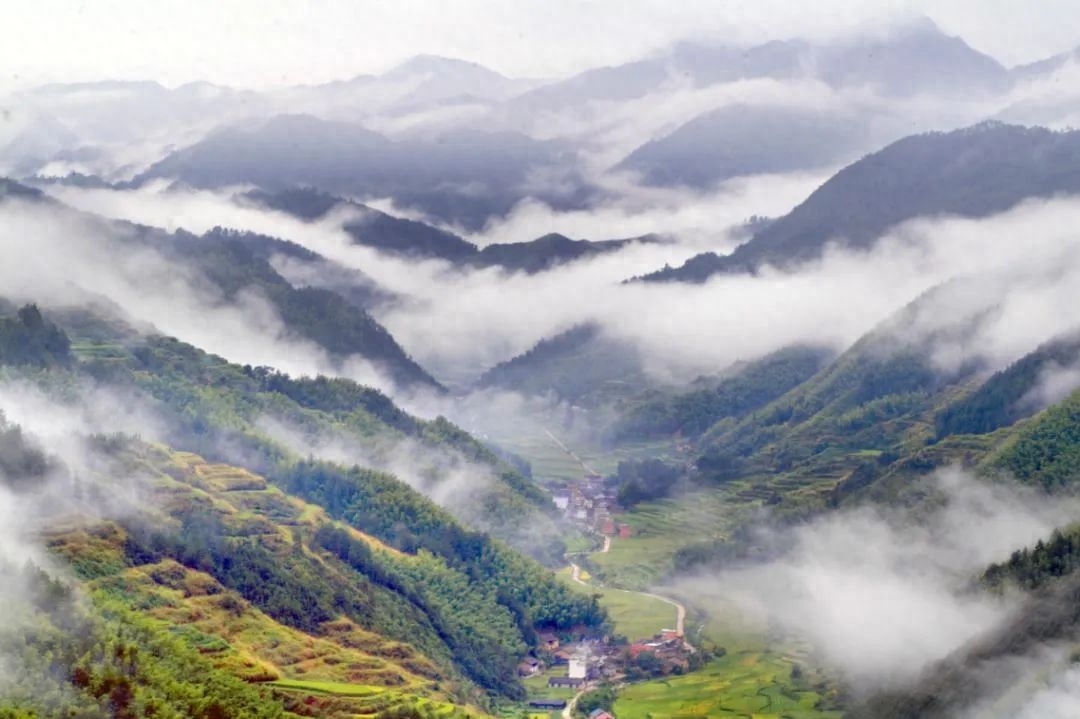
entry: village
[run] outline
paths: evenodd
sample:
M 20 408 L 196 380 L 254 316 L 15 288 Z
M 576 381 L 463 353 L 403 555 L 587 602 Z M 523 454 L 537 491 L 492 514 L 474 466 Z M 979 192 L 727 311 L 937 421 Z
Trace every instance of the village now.
M 663 629 L 654 636 L 629 642 L 617 642 L 607 638 L 564 642 L 554 633 L 542 633 L 541 647 L 536 656 L 527 658 L 518 665 L 518 674 L 524 680 L 530 694 L 529 708 L 549 711 L 565 709 L 573 697 L 586 690 L 605 684 L 615 685 L 670 674 L 680 674 L 689 671 L 694 650 L 685 641 L 682 633 L 674 629 Z
M 571 634 L 541 633 L 538 650 L 519 664 L 517 670 L 529 693 L 528 708 L 538 712 L 561 712 L 564 717 L 570 716 L 575 701 L 586 691 L 605 685 L 618 685 L 671 674 L 681 674 L 691 669 L 695 649 L 685 639 L 682 626 L 684 609 L 673 601 L 678 627 L 660 629 L 650 637 L 625 637 L 583 638 Z M 605 552 L 613 541 L 631 538 L 631 525 L 616 522 L 612 511 L 617 508 L 616 491 L 606 485 L 600 475 L 588 472 L 582 480 L 570 483 L 553 494 L 554 503 L 567 521 L 586 533 L 602 537 Z M 609 712 L 598 709 L 589 713 L 589 719 L 615 719 Z M 572 564 L 572 581 L 587 584 L 579 576 L 579 566 Z
M 608 537 L 630 538 L 632 531 L 628 524 L 616 523 L 611 511 L 616 505 L 617 491 L 605 485 L 603 477 L 598 474 L 590 473 L 582 481 L 569 483 L 566 488 L 553 493 L 554 504 L 563 514 L 564 518 L 585 531 L 595 532 Z

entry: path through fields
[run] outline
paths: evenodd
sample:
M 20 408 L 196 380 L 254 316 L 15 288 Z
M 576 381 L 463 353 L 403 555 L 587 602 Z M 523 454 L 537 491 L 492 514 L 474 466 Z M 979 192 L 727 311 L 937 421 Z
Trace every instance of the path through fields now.
M 684 643 L 689 650 L 694 651 L 693 647 L 685 638 L 685 622 L 687 611 L 684 604 L 674 599 L 653 593 L 619 589 L 610 589 L 606 591 L 618 591 L 652 598 L 673 606 L 676 610 L 676 621 L 674 630 L 684 637 Z M 570 561 L 571 573 L 571 579 L 575 582 L 584 586 L 589 586 L 589 583 L 581 579 L 581 567 L 576 563 Z M 612 538 L 605 534 L 602 548 L 596 552 L 600 554 L 609 552 L 612 544 Z
M 693 652 L 694 648 L 685 639 L 685 627 L 686 609 L 683 604 L 673 599 L 652 593 L 618 589 L 612 591 L 620 591 L 649 597 L 664 602 L 676 608 L 676 621 L 674 629 L 684 637 L 684 644 Z M 583 460 L 572 450 L 560 440 L 548 429 L 544 427 L 544 432 L 561 450 L 575 461 L 580 464 L 587 474 L 592 475 L 597 474 L 594 469 Z M 578 564 L 571 561 L 571 577 L 573 581 L 584 586 L 589 586 L 587 582 L 581 579 L 581 570 Z M 604 534 L 603 545 L 597 553 L 609 553 L 612 543 L 612 537 Z
M 544 427 L 544 431 L 551 440 L 566 454 L 576 462 L 581 465 L 587 475 L 594 475 L 599 474 L 578 455 L 560 440 L 548 429 Z

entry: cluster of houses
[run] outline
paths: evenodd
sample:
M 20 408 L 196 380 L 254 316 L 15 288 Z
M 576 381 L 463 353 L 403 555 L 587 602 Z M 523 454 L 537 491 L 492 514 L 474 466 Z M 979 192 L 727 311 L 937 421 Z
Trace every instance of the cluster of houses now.
M 659 663 L 661 672 L 666 675 L 679 670 L 686 671 L 689 667 L 689 659 L 693 649 L 686 643 L 682 634 L 675 629 L 663 629 L 660 633 L 648 639 L 636 641 L 628 645 L 618 645 L 607 641 L 591 640 L 561 647 L 557 636 L 552 633 L 540 634 L 543 660 L 531 656 L 518 665 L 518 674 L 524 678 L 538 675 L 548 667 L 566 666 L 566 675 L 550 676 L 547 682 L 548 688 L 564 688 L 577 690 L 595 682 L 621 680 L 643 652 L 649 652 Z
M 616 503 L 616 490 L 605 486 L 602 476 L 595 474 L 589 474 L 581 481 L 569 484 L 566 488 L 555 493 L 553 497 L 556 507 L 563 512 L 564 517 L 584 528 L 609 536 L 629 537 L 631 533 L 629 525 L 616 523 L 611 512 Z
M 557 636 L 552 633 L 540 634 L 541 648 L 549 659 L 550 666 L 567 666 L 566 675 L 549 677 L 548 686 L 552 688 L 579 688 L 598 677 L 592 651 L 588 643 L 582 643 L 572 647 L 565 648 L 561 647 Z M 518 674 L 522 677 L 536 676 L 546 668 L 540 659 L 529 657 L 518 665 Z
M 666 673 L 670 673 L 674 668 L 689 669 L 689 656 L 692 651 L 688 646 L 682 634 L 674 629 L 663 629 L 659 634 L 647 640 L 633 642 L 627 649 L 627 659 L 636 660 L 643 652 L 651 652 L 661 663 Z

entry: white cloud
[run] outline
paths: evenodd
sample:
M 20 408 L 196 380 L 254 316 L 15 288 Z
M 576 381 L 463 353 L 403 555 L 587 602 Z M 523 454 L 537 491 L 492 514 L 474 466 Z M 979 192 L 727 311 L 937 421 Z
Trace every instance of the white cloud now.
M 495 0 L 451 0 L 433 5 L 424 1 L 331 0 L 314 7 L 294 0 L 240 1 L 223 5 L 163 0 L 150 4 L 129 0 L 104 0 L 85 7 L 62 0 L 47 0 L 33 4 L 13 5 L 0 32 L 0 60 L 7 71 L 3 79 L 7 84 L 55 80 L 117 78 L 157 79 L 174 84 L 200 79 L 241 85 L 264 86 L 347 78 L 363 72 L 379 71 L 411 55 L 423 52 L 466 57 L 519 76 L 559 76 L 591 66 L 625 61 L 684 36 L 710 34 L 746 42 L 802 35 L 829 37 L 862 24 L 928 12 L 949 31 L 963 34 L 972 44 L 1011 62 L 1034 59 L 1076 45 L 1076 5 L 1068 0 L 1045 0 L 1036 7 L 1003 0 L 827 0 L 809 5 L 771 0 L 741 0 L 718 5 L 710 0 L 686 0 L 674 4 L 657 0 L 614 1 L 530 0 L 508 4 Z
M 1003 622 L 1016 603 L 1006 597 L 992 597 L 971 586 L 971 580 L 991 562 L 1005 560 L 1015 548 L 1031 544 L 1072 520 L 1077 503 L 1047 498 L 1013 485 L 984 483 L 951 468 L 929 480 L 945 501 L 919 523 L 903 513 L 867 508 L 832 513 L 786 531 L 776 541 L 790 550 L 772 561 L 685 580 L 677 585 L 713 607 L 729 602 L 810 639 L 825 659 L 859 690 L 899 685 L 918 676 L 923 669 Z

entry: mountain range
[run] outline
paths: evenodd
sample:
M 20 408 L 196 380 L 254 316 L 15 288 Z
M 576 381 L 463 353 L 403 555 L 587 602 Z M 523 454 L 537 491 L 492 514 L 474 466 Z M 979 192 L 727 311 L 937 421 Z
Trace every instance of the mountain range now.
M 1070 229 L 1080 214 L 1080 132 L 1066 127 L 1080 101 L 1069 85 L 1075 52 L 1011 68 L 924 20 L 823 39 L 792 38 L 751 45 L 697 38 L 564 78 L 513 78 L 468 61 L 421 54 L 379 75 L 267 90 L 113 82 L 46 85 L 12 94 L 1 132 L 0 251 L 0 643 L 0 718 L 68 717 L 502 719 L 561 713 L 568 717 L 752 716 L 774 719 L 1073 716 L 1080 645 L 1080 531 L 1075 523 L 1080 472 L 1080 244 Z

